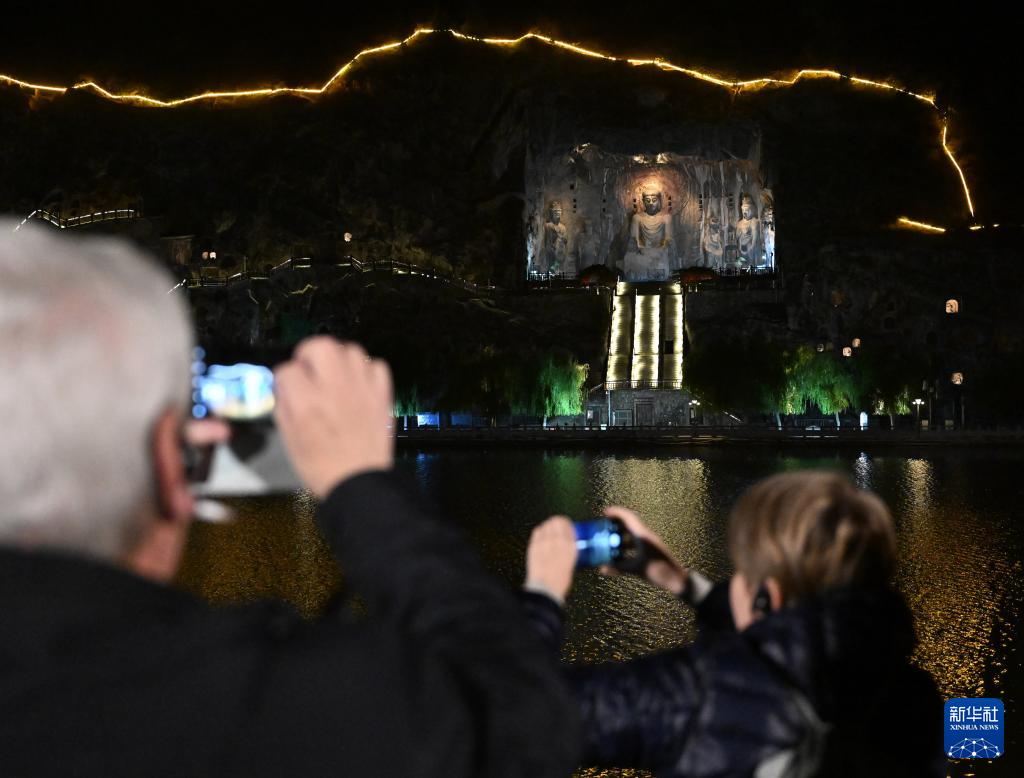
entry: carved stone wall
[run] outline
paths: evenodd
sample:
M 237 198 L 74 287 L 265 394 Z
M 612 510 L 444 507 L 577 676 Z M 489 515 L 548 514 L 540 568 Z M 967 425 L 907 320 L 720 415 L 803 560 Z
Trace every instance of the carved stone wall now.
M 759 139 L 755 136 L 745 159 L 717 159 L 667 151 L 632 155 L 602 149 L 587 143 L 565 153 L 553 153 L 527 161 L 527 275 L 559 272 L 571 276 L 588 266 L 601 265 L 622 270 L 631 280 L 658 280 L 681 268 L 700 266 L 724 270 L 769 265 L 772 259 L 765 255 L 761 216 L 775 205 L 759 168 Z M 631 226 L 635 217 L 644 213 L 643 192 L 661 193 L 658 217 L 667 216 L 672 240 L 649 261 L 650 273 L 635 262 L 637 246 Z M 742 204 L 748 196 L 753 207 L 751 220 L 758 238 L 756 256 L 741 257 L 737 228 L 743 220 Z M 554 245 L 554 230 L 565 235 L 565 259 L 554 263 L 546 246 Z M 555 203 L 561 206 L 560 222 L 554 226 L 550 214 Z M 642 254 L 651 255 L 651 247 L 640 246 Z

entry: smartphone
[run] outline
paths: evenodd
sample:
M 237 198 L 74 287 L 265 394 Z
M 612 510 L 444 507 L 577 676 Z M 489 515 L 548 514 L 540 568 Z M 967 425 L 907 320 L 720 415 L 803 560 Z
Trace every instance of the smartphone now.
M 203 358 L 206 353 L 197 348 L 192 367 L 192 414 L 196 419 L 210 416 L 231 422 L 254 421 L 270 419 L 274 409 L 273 372 L 268 366 L 243 362 L 232 364 L 206 364 Z
M 233 427 L 230 440 L 203 452 L 193 452 L 190 473 L 194 493 L 206 497 L 246 496 L 289 493 L 304 487 L 293 468 L 272 417 L 274 407 L 273 372 L 268 366 L 246 362 L 227 364 L 206 364 L 204 351 L 197 348 L 192 367 L 192 414 L 195 419 L 215 418 L 227 421 Z
M 576 568 L 594 567 L 616 564 L 633 547 L 632 536 L 618 518 L 599 517 L 585 521 L 573 522 L 576 533 L 577 557 Z

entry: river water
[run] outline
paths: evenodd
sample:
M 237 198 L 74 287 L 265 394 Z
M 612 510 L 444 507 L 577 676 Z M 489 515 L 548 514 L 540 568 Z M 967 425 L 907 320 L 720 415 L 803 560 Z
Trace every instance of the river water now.
M 1024 597 L 1024 453 L 1017 450 L 932 449 L 872 452 L 758 448 L 643 450 L 623 452 L 491 448 L 399 452 L 398 468 L 413 477 L 443 515 L 464 529 L 490 569 L 513 585 L 522 580 L 524 547 L 532 526 L 552 513 L 581 518 L 596 516 L 604 505 L 617 504 L 636 509 L 684 563 L 718 579 L 731 573 L 725 542 L 726 516 L 736 497 L 754 481 L 774 473 L 810 467 L 836 469 L 881 495 L 892 509 L 897 526 L 900 560 L 897 583 L 915 615 L 919 645 L 913 660 L 933 675 L 944 697 L 999 697 L 1006 707 L 1006 756 L 994 761 L 951 764 L 951 775 L 1024 775 L 1024 729 L 1019 720 L 1024 685 L 1018 624 Z M 238 520 L 228 525 L 197 525 L 191 535 L 179 583 L 213 601 L 228 602 L 269 596 L 288 599 L 305 614 L 315 615 L 337 590 L 341 576 L 313 525 L 313 501 L 306 493 L 292 496 L 237 501 Z M 566 658 L 591 662 L 637 656 L 694 639 L 693 615 L 668 595 L 631 578 L 606 579 L 586 571 L 578 575 L 570 601 Z M 632 771 L 600 773 L 587 771 L 580 775 L 633 775 Z M 894 700 L 893 728 L 899 729 L 898 700 Z

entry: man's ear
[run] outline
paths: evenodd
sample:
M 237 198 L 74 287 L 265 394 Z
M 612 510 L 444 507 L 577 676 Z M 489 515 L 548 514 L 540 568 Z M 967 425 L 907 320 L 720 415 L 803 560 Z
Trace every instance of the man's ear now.
M 784 604 L 781 587 L 777 579 L 770 577 L 764 581 L 763 585 L 768 593 L 770 602 L 770 609 L 772 612 L 780 610 Z
M 155 490 L 155 501 L 156 513 L 159 520 L 174 522 L 187 522 L 193 514 L 194 501 L 186 478 L 181 427 L 183 420 L 181 411 L 169 406 L 160 415 L 154 425 L 151 440 L 151 453 Z

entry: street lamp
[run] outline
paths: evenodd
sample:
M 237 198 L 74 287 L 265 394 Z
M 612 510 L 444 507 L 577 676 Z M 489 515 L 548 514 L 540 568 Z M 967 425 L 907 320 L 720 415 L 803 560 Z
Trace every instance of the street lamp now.
M 691 425 L 697 425 L 697 408 L 701 405 L 700 401 L 692 398 L 689 402 L 690 417 L 690 421 Z
M 920 413 L 921 407 L 924 403 L 923 399 L 917 398 L 912 401 L 915 407 L 917 427 L 919 431 L 921 427 L 920 422 Z

